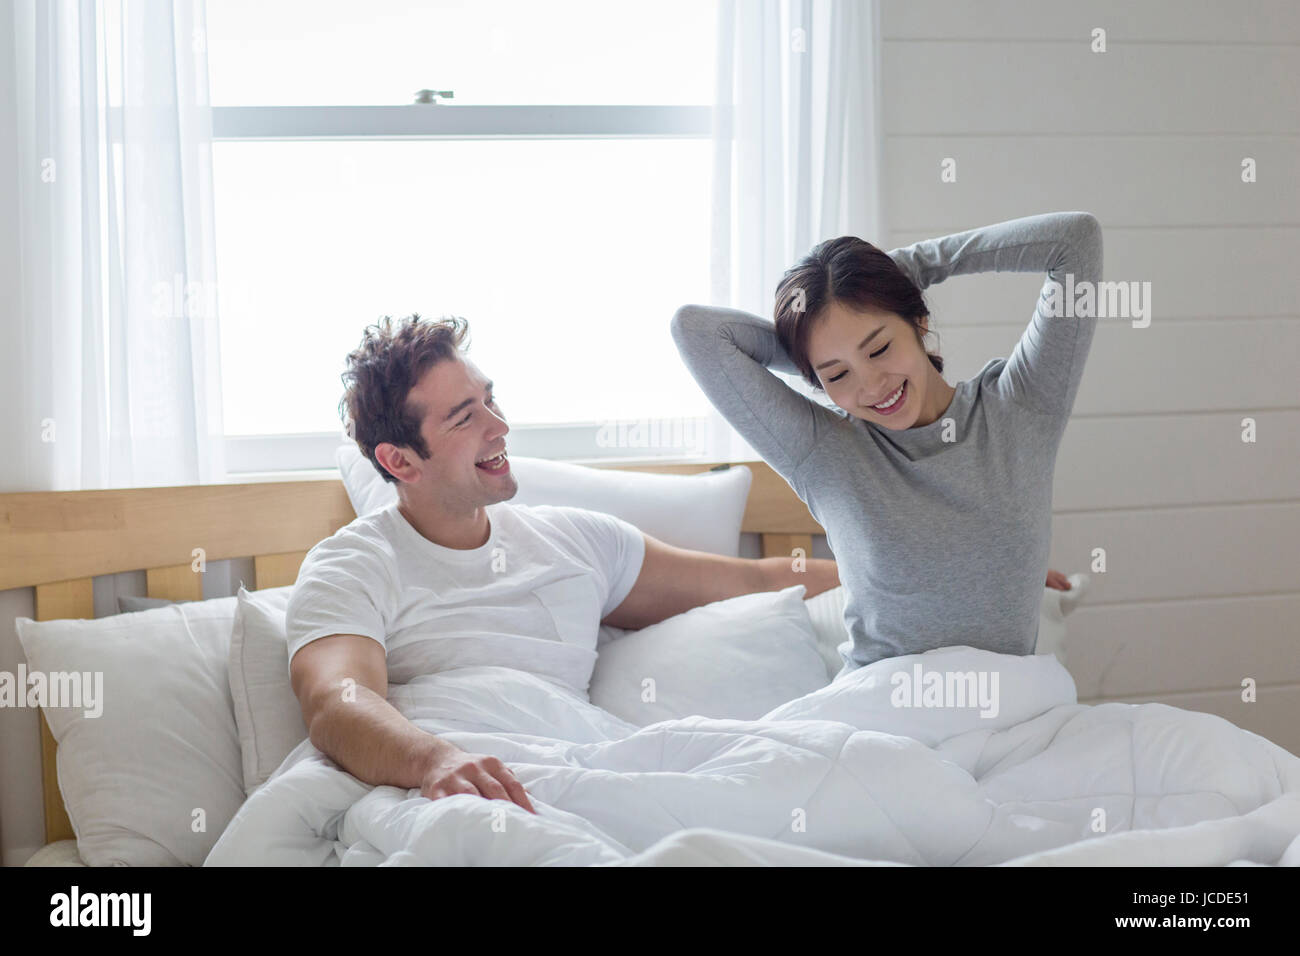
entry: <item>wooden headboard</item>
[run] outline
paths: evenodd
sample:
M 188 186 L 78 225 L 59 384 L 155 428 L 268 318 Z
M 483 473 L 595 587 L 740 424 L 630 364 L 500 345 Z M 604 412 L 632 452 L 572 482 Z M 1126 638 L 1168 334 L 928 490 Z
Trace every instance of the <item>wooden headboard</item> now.
M 356 518 L 340 479 L 331 477 L 309 480 L 132 489 L 0 494 L 0 590 L 35 587 L 34 620 L 94 618 L 92 578 L 101 575 L 145 569 L 148 596 L 180 601 L 203 599 L 201 574 L 192 570 L 192 549 L 201 545 L 206 561 L 253 557 L 255 589 L 293 584 L 307 550 Z M 761 533 L 763 556 L 788 555 L 796 548 L 811 556 L 812 536 L 823 530 L 788 484 L 764 462 L 747 461 L 753 477 L 741 531 Z M 75 838 L 58 786 L 55 741 L 41 713 L 42 778 L 47 842 Z M 726 465 L 596 464 L 601 467 L 665 474 L 694 474 Z

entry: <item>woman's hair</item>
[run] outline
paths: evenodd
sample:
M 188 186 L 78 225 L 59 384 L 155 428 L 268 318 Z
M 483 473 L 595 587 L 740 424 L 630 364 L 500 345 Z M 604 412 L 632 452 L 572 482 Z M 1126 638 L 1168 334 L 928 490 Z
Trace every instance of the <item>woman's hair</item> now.
M 808 356 L 808 343 L 812 329 L 821 320 L 826 305 L 836 302 L 858 310 L 872 310 L 898 314 L 911 325 L 919 341 L 924 341 L 918 321 L 929 314 L 921 290 L 884 251 L 857 237 L 845 236 L 821 242 L 798 264 L 786 272 L 777 287 L 775 299 L 775 327 L 779 341 L 808 383 L 817 390 L 823 388 Z M 931 363 L 941 374 L 944 366 L 941 355 L 926 351 Z
M 383 316 L 377 323 L 366 328 L 360 345 L 346 357 L 346 370 L 340 375 L 346 390 L 338 406 L 347 431 L 386 482 L 398 482 L 375 458 L 376 445 L 386 442 L 413 449 L 423 460 L 430 456 L 419 428 L 427 410 L 408 400 L 409 393 L 429 367 L 451 358 L 458 358 L 463 345 L 468 345 L 468 321 L 453 315 L 431 322 L 415 313 L 394 323 L 390 316 Z

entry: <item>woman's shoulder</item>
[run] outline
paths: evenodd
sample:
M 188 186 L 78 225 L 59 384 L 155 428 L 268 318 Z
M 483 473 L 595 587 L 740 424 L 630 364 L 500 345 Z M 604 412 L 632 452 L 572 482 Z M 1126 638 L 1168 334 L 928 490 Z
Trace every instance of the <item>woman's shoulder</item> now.
M 1008 359 L 1004 357 L 990 360 L 979 373 L 969 381 L 972 405 L 977 400 L 983 404 L 986 410 L 992 408 L 1001 408 L 1007 412 L 1019 415 L 1026 415 L 1035 420 L 1054 420 L 1055 417 L 1046 412 L 1032 408 L 1015 399 L 1015 391 L 1005 374 Z

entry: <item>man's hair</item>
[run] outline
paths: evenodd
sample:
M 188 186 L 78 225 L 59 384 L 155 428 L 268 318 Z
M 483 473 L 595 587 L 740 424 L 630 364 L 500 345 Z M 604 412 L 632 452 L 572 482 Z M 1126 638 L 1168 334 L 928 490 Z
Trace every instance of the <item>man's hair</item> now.
M 346 390 L 338 406 L 347 431 L 386 482 L 398 482 L 375 458 L 375 446 L 385 442 L 412 449 L 422 459 L 429 459 L 429 451 L 420 431 L 420 425 L 428 410 L 409 398 L 409 393 L 428 369 L 439 362 L 459 357 L 468 347 L 468 321 L 456 316 L 447 316 L 431 322 L 415 313 L 396 322 L 388 315 L 365 329 L 360 345 L 346 357 L 347 366 L 341 377 Z

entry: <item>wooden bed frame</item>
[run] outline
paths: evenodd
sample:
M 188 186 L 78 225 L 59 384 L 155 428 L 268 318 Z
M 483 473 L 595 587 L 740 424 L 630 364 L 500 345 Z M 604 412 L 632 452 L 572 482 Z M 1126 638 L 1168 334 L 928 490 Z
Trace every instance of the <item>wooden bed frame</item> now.
M 146 570 L 148 596 L 180 601 L 203 600 L 202 575 L 192 570 L 192 549 L 202 546 L 206 561 L 253 557 L 255 589 L 293 584 L 307 550 L 356 518 L 339 477 L 303 480 L 134 489 L 0 494 L 0 590 L 35 587 L 34 620 L 94 618 L 92 578 L 125 571 Z M 798 547 L 811 556 L 812 536 L 825 532 L 788 484 L 764 462 L 746 461 L 754 474 L 741 531 L 761 533 L 763 556 L 789 555 Z M 46 843 L 75 838 L 58 785 L 55 742 L 42 712 L 40 723 Z M 730 465 L 618 464 L 591 464 L 592 467 L 681 475 L 725 468 Z

